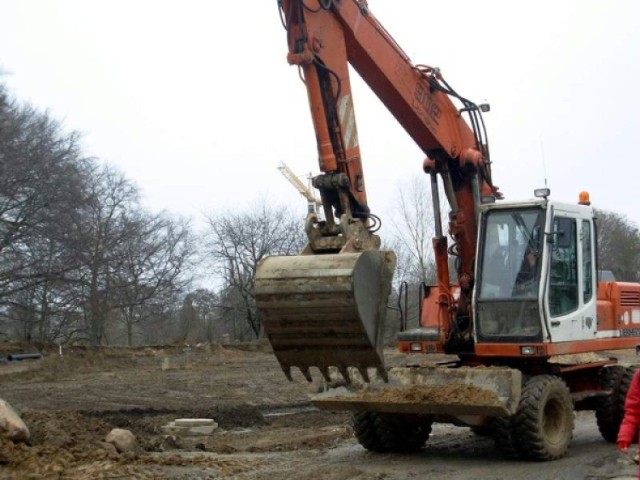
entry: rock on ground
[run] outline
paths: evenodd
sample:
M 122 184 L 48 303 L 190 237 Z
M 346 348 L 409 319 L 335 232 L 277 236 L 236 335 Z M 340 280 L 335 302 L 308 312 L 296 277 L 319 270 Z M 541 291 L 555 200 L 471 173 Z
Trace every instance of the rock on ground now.
M 30 438 L 30 432 L 26 425 L 17 413 L 9 403 L 1 399 L 0 400 L 0 435 L 15 442 L 28 442 Z
M 113 444 L 118 452 L 122 453 L 132 451 L 136 448 L 137 444 L 136 438 L 131 431 L 124 429 L 115 428 L 108 433 L 104 441 L 107 443 Z

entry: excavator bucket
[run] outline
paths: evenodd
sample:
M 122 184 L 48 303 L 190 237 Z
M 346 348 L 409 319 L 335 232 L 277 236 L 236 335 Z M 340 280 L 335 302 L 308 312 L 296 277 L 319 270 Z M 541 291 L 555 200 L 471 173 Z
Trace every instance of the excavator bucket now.
M 493 417 L 508 416 L 515 413 L 521 396 L 522 373 L 518 370 L 501 367 L 472 367 L 448 368 L 441 366 L 432 367 L 400 367 L 390 369 L 388 383 L 365 384 L 334 388 L 316 395 L 312 400 L 317 407 L 331 411 L 342 410 L 376 412 L 445 415 L 456 417 L 474 416 Z
M 349 253 L 293 256 L 275 256 L 264 259 L 258 267 L 255 282 L 255 297 L 262 324 L 276 356 L 287 377 L 291 380 L 291 367 L 298 367 L 307 380 L 311 381 L 310 367 L 317 367 L 326 381 L 330 381 L 329 368 L 335 366 L 349 384 L 349 367 L 355 367 L 366 382 L 369 378 L 367 369 L 374 368 L 386 380 L 382 351 L 382 330 L 395 262 L 394 252 L 367 251 L 360 253 Z

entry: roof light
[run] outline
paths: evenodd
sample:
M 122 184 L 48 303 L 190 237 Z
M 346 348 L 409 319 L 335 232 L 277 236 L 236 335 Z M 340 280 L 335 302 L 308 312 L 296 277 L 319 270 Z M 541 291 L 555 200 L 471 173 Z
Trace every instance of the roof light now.
M 579 194 L 579 204 L 588 206 L 591 205 L 589 194 L 587 191 L 581 191 Z
M 546 199 L 549 195 L 550 197 L 550 189 L 548 188 L 540 188 L 534 190 L 534 196 L 537 198 L 544 198 Z

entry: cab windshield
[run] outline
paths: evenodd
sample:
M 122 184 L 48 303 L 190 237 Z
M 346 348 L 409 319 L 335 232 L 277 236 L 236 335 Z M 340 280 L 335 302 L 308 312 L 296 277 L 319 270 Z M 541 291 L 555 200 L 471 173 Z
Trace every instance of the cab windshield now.
M 489 211 L 484 217 L 484 241 L 481 247 L 479 271 L 478 270 L 479 288 L 478 295 L 480 299 L 531 299 L 537 297 L 539 288 L 542 247 L 544 211 L 538 207 L 528 209 L 498 210 Z

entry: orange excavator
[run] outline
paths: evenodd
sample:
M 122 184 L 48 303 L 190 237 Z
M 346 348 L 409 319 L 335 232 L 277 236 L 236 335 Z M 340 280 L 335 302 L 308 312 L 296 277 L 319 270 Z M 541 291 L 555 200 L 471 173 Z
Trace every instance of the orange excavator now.
M 549 189 L 536 190 L 534 200 L 507 203 L 493 181 L 487 135 L 481 114 L 489 109 L 458 94 L 435 68 L 413 63 L 369 10 L 366 0 L 279 0 L 278 4 L 289 48 L 288 63 L 297 66 L 305 85 L 316 135 L 320 173 L 312 181 L 322 200 L 324 221 L 312 212 L 304 224 L 309 242 L 298 256 L 272 256 L 263 260 L 256 273 L 255 296 L 264 329 L 280 365 L 290 380 L 295 366 L 312 382 L 311 368 L 316 368 L 330 388 L 313 399 L 319 408 L 352 411 L 355 436 L 364 447 L 376 452 L 417 450 L 426 444 L 434 422 L 451 422 L 491 434 L 505 456 L 549 460 L 563 457 L 571 443 L 575 410 L 594 410 L 602 437 L 614 442 L 622 419 L 625 394 L 635 368 L 611 356 L 610 351 L 634 348 L 640 343 L 640 284 L 598 281 L 596 229 L 593 210 L 584 191 L 575 205 L 551 200 Z M 420 325 L 410 329 L 403 324 L 397 340 L 399 351 L 411 354 L 447 354 L 445 361 L 386 368 L 381 340 L 396 259 L 392 251 L 380 251 L 379 218 L 368 207 L 349 73 L 350 64 L 359 74 L 426 155 L 423 166 L 431 184 L 435 226 L 434 249 L 438 283 L 420 288 Z M 450 208 L 445 235 L 439 197 L 441 187 Z

